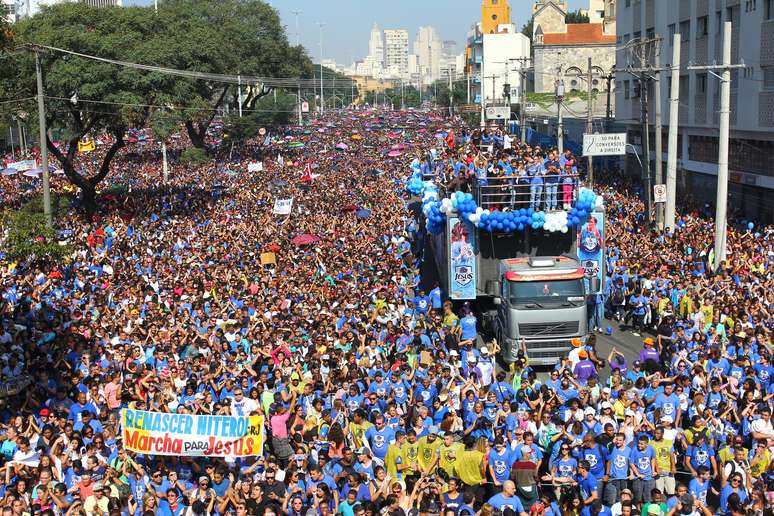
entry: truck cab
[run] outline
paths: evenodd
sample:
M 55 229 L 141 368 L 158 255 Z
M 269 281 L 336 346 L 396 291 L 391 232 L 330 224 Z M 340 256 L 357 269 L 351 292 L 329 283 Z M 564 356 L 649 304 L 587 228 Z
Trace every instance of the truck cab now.
M 527 353 L 530 363 L 536 365 L 547 365 L 554 364 L 571 349 L 571 339 L 587 335 L 586 294 L 584 284 L 584 270 L 578 261 L 572 258 L 560 256 L 556 257 L 532 257 L 505 259 L 500 261 L 499 295 L 494 298 L 497 314 L 494 327 L 498 340 L 502 345 L 503 359 L 507 362 L 515 362 L 522 338 L 527 342 Z

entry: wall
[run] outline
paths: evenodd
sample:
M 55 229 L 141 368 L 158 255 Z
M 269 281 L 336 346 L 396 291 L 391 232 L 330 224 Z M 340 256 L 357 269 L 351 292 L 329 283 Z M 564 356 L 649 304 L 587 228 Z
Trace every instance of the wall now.
M 615 64 L 615 51 L 613 45 L 580 45 L 578 46 L 543 46 L 535 48 L 535 69 L 542 72 L 535 75 L 535 92 L 555 92 L 554 83 L 557 77 L 557 68 L 561 66 L 562 74 L 570 67 L 576 67 L 586 73 L 588 62 L 588 57 L 592 57 L 592 66 L 597 66 L 603 69 L 607 74 Z M 600 91 L 606 89 L 606 83 L 600 79 L 600 83 L 598 87 Z M 585 91 L 587 85 L 581 81 L 579 89 Z M 569 81 L 565 79 L 565 88 L 570 89 Z
M 487 34 L 483 35 L 484 55 L 484 92 L 487 102 L 492 102 L 493 86 L 496 100 L 501 100 L 503 96 L 503 88 L 506 78 L 506 67 L 504 63 L 510 59 L 530 56 L 530 43 L 528 38 L 519 32 L 515 34 Z M 520 75 L 517 71 L 519 62 L 511 62 L 509 66 L 509 82 L 512 92 L 511 99 L 513 103 L 518 102 L 518 96 L 520 80 Z M 496 76 L 493 83 L 492 75 Z

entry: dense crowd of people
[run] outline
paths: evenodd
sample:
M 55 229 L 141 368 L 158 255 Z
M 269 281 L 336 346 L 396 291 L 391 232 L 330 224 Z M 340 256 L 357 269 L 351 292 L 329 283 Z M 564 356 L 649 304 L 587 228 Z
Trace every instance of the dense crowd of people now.
M 100 212 L 87 222 L 76 208 L 57 222 L 73 254 L 66 261 L 0 261 L 0 377 L 0 491 L 2 514 L 261 515 L 582 515 L 771 514 L 774 437 L 771 420 L 774 368 L 771 363 L 772 229 L 728 230 L 729 257 L 719 272 L 711 271 L 713 222 L 684 210 L 673 234 L 660 233 L 648 225 L 643 206 L 621 174 L 603 174 L 596 191 L 605 196 L 607 279 L 603 295 L 588 297 L 592 328 L 617 334 L 629 329 L 644 337 L 641 355 L 631 362 L 617 347 L 602 357 L 594 332 L 547 374 L 530 368 L 527 348 L 504 370 L 498 363 L 499 343 L 486 339 L 472 307 L 449 302 L 440 288 L 421 278 L 422 252 L 415 243 L 424 223 L 412 213 L 404 186 L 415 158 L 425 176 L 449 189 L 466 191 L 501 175 L 507 190 L 523 184 L 527 194 L 499 196 L 500 209 L 519 200 L 537 209 L 563 209 L 572 204 L 580 164 L 573 155 L 523 144 L 494 129 L 482 133 L 431 113 L 354 111 L 312 119 L 306 128 L 287 128 L 196 167 L 173 163 L 169 182 L 163 185 L 156 145 L 148 139 L 120 152 L 100 201 Z M 122 441 L 122 408 L 177 414 L 263 415 L 265 448 L 253 457 L 175 457 L 131 452 Z M 17 207 L 40 190 L 36 180 L 16 175 L 0 175 L 3 206 Z M 275 200 L 293 198 L 291 215 L 274 214 Z M 54 191 L 76 196 L 63 177 L 53 176 Z M 101 146 L 78 164 L 87 168 L 100 158 Z M 262 170 L 247 171 L 252 161 L 262 161 Z M 183 132 L 174 146 L 188 145 Z

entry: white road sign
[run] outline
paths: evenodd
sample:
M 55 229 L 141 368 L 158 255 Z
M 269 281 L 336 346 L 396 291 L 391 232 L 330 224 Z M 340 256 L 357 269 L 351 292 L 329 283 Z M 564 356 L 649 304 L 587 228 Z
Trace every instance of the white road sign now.
M 654 196 L 654 201 L 657 203 L 666 203 L 667 199 L 667 192 L 665 184 L 657 184 L 653 186 Z
M 608 134 L 584 134 L 583 139 L 583 156 L 603 156 L 624 155 L 626 151 L 626 133 L 610 133 Z
M 301 110 L 304 114 L 305 113 L 309 112 L 309 103 L 305 101 L 301 103 Z
M 504 120 L 508 120 L 510 117 L 510 108 L 507 106 L 490 106 L 486 108 L 486 118 L 490 120 L 497 120 L 495 119 Z

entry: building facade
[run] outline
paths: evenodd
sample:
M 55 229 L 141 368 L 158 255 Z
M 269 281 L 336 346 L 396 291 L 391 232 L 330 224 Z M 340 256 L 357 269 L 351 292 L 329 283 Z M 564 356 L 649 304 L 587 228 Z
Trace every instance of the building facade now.
M 440 71 L 442 48 L 442 42 L 435 28 L 429 26 L 419 27 L 414 43 L 413 52 L 417 57 L 421 76 L 423 84 L 431 84 L 440 77 Z
M 15 23 L 17 20 L 17 9 L 18 9 L 16 0 L 0 0 L 0 15 L 6 22 L 11 23 Z
M 592 71 L 594 75 L 592 90 L 599 92 L 607 92 L 607 82 L 604 78 L 613 72 L 616 61 L 616 40 L 614 11 L 602 9 L 607 15 L 600 21 L 595 23 L 569 24 L 565 22 L 567 11 L 567 3 L 551 0 L 539 0 L 533 5 L 534 87 L 535 92 L 542 93 L 554 92 L 557 80 L 564 81 L 566 90 L 570 91 L 576 89 L 585 92 L 588 86 L 577 77 L 587 71 L 588 59 L 592 58 Z M 613 5 L 610 0 L 604 0 L 606 6 Z
M 530 57 L 530 39 L 514 28 L 506 29 L 502 25 L 497 33 L 489 34 L 483 34 L 483 68 L 484 72 L 483 85 L 484 100 L 487 105 L 502 104 L 507 103 L 504 91 L 504 85 L 509 83 L 511 91 L 510 99 L 511 103 L 517 103 L 521 101 L 519 96 L 521 81 L 520 66 L 528 67 L 527 63 L 518 59 Z
M 403 29 L 388 29 L 384 31 L 385 41 L 385 67 L 387 76 L 395 78 L 408 79 L 409 36 L 407 31 Z
M 749 62 L 746 68 L 731 70 L 730 136 L 729 147 L 729 214 L 771 222 L 774 218 L 774 203 L 770 201 L 774 188 L 774 171 L 768 159 L 774 151 L 774 0 L 682 0 L 671 2 L 652 0 L 617 0 L 617 35 L 619 45 L 644 37 L 661 36 L 661 63 L 671 63 L 673 34 L 679 34 L 681 46 L 680 98 L 677 159 L 678 200 L 685 194 L 714 207 L 717 172 L 720 80 L 705 71 L 690 71 L 685 69 L 689 63 L 701 65 L 722 61 L 723 22 L 732 22 L 732 63 Z M 633 76 L 624 72 L 629 57 L 622 49 L 617 56 L 620 71 L 617 75 L 616 118 L 636 149 L 641 152 L 640 97 Z M 661 82 L 663 159 L 665 171 L 671 78 L 663 73 Z M 641 168 L 632 154 L 626 161 L 626 172 L 639 175 Z M 649 93 L 651 132 L 654 118 L 653 87 L 651 82 Z M 654 148 L 654 137 L 651 133 L 649 147 Z
M 489 34 L 494 33 L 499 25 L 506 25 L 511 23 L 510 18 L 510 6 L 508 0 L 482 0 L 481 13 L 481 29 L 484 34 Z
M 384 40 L 384 36 L 378 25 L 375 22 L 370 33 L 369 46 L 369 51 L 367 59 L 375 70 L 373 74 L 376 75 L 380 75 L 383 67 L 385 58 Z

